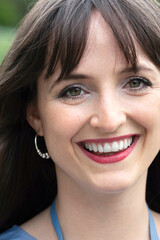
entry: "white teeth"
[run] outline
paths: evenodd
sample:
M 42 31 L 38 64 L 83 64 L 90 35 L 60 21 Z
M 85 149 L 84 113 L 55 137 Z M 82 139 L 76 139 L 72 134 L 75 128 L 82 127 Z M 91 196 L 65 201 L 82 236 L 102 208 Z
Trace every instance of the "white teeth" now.
M 89 145 L 86 141 L 85 146 L 86 147 L 84 148 L 89 149 Z
M 104 152 L 103 148 L 101 144 L 98 144 L 98 150 L 101 154 L 102 153 Z
M 124 141 L 124 148 L 125 150 L 128 146 L 128 142 L 126 138 Z
M 104 152 L 106 153 L 111 152 L 111 148 L 110 144 L 106 143 L 104 145 Z
M 98 151 L 98 146 L 97 148 L 96 144 L 92 144 L 93 151 L 96 152 Z
M 89 144 L 89 150 L 92 151 L 93 149 L 91 144 Z
M 114 143 L 104 143 L 103 145 L 101 144 L 89 143 L 85 142 L 85 148 L 89 150 L 90 151 L 102 153 L 118 152 L 118 151 L 126 149 L 132 144 L 132 139 L 133 141 L 132 137 L 129 138 L 127 138 L 123 140 L 117 141 L 112 142 Z
M 124 147 L 123 141 L 121 140 L 119 144 L 119 150 L 122 150 Z
M 111 151 L 113 152 L 117 152 L 119 150 L 119 146 L 117 142 L 113 142 Z
M 128 146 L 130 146 L 132 142 L 132 138 L 129 138 L 128 141 Z

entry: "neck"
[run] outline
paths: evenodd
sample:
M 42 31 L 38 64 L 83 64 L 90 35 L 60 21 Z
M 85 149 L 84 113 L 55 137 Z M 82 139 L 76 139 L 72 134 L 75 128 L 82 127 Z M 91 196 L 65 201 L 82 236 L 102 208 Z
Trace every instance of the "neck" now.
M 63 189 L 63 187 L 59 186 L 59 190 L 56 201 L 56 207 L 58 216 L 64 237 L 65 240 L 72 239 L 78 240 L 82 239 L 87 240 L 89 239 L 96 240 L 100 239 L 103 240 L 119 239 L 128 240 L 136 239 L 137 240 L 144 239 L 149 240 L 148 216 L 148 212 L 147 207 L 145 201 L 145 194 L 146 176 L 138 180 L 136 184 L 128 189 L 118 193 L 110 194 L 87 192 L 70 185 L 70 187 Z

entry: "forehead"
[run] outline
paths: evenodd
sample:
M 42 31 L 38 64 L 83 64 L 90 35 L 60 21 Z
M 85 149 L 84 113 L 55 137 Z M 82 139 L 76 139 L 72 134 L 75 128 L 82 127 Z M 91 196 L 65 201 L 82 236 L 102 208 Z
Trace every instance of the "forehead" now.
M 72 72 L 78 71 L 82 73 L 88 72 L 90 68 L 91 72 L 94 67 L 95 69 L 96 62 L 102 62 L 101 67 L 105 66 L 109 67 L 109 63 L 113 70 L 113 63 L 114 65 L 114 70 L 120 69 L 126 67 L 129 65 L 127 62 L 123 52 L 122 51 L 119 46 L 119 44 L 112 31 L 111 28 L 101 15 L 97 10 L 93 10 L 90 18 L 88 30 L 88 35 L 87 42 L 84 53 L 83 54 L 78 65 L 77 65 L 75 69 L 72 70 Z M 137 54 L 138 62 L 142 63 L 142 64 L 147 62 L 147 65 L 154 67 L 155 67 L 153 63 L 150 60 L 145 54 L 136 41 L 133 36 L 133 40 Z M 52 76 L 48 79 L 52 79 L 52 81 L 58 78 L 62 70 L 59 63 L 57 66 L 56 70 Z M 110 63 L 112 63 L 112 67 L 111 65 Z M 99 71 L 101 70 L 100 68 Z
M 113 63 L 115 63 L 115 69 L 118 65 L 120 68 L 129 65 L 124 55 L 124 54 L 120 48 L 118 42 L 113 33 L 110 26 L 108 24 L 97 10 L 94 10 L 91 15 L 89 27 L 88 32 L 88 39 L 85 51 L 79 64 L 77 68 L 80 69 L 84 68 L 85 69 L 86 64 L 93 61 L 94 57 L 96 57 L 97 61 L 97 62 L 102 61 L 102 59 L 110 60 L 108 61 Z M 135 48 L 137 56 L 137 63 L 141 64 L 142 65 L 146 64 L 146 67 L 150 67 L 156 69 L 156 67 L 154 64 L 145 53 L 140 46 L 136 40 L 133 34 L 133 41 Z M 108 62 L 104 63 L 105 64 Z
M 78 65 L 74 71 L 78 71 L 77 70 L 82 72 L 86 70 L 86 68 L 91 69 L 95 67 L 96 63 L 97 61 L 97 63 L 101 62 L 102 67 L 106 65 L 108 67 L 112 65 L 107 63 L 112 63 L 116 66 L 117 64 L 122 65 L 127 65 L 127 62 L 122 51 L 121 51 L 117 41 L 110 27 L 106 22 L 100 13 L 96 10 L 95 9 L 92 13 L 90 20 L 88 31 L 88 38 L 85 50 L 83 55 Z
M 96 10 L 94 10 L 91 15 L 88 31 L 88 38 L 85 52 L 86 56 L 88 52 L 98 48 L 101 48 L 102 46 L 109 49 L 109 48 L 112 42 L 112 46 L 116 49 L 119 50 L 119 47 L 117 42 L 114 36 L 110 27 L 106 22 L 100 13 Z

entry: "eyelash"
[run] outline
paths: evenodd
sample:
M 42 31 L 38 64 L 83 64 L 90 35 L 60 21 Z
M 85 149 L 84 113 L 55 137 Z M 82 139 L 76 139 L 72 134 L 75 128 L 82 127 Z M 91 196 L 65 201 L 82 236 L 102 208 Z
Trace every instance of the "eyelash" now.
M 123 88 L 128 89 L 133 93 L 138 93 L 143 91 L 147 88 L 152 86 L 152 83 L 148 80 L 142 77 L 140 77 L 134 76 L 136 77 L 132 77 L 126 80 L 125 79 L 125 83 L 126 81 L 128 82 L 124 84 L 124 86 Z M 87 91 L 83 90 L 81 86 L 74 85 L 70 85 L 65 88 L 59 93 L 58 98 L 73 100 L 75 100 L 79 99 L 83 97 L 83 95 L 88 93 Z M 128 86 L 129 87 L 126 86 L 130 83 L 134 81 L 138 80 L 141 86 L 142 83 L 144 85 L 141 87 L 137 87 L 133 88 Z M 67 95 L 68 92 L 72 90 L 76 90 L 76 89 L 80 91 L 82 94 L 77 95 L 73 96 L 71 95 Z
M 134 76 L 136 77 L 132 77 L 128 79 L 127 78 L 127 82 L 124 86 L 125 89 L 128 84 L 128 87 L 126 88 L 130 89 L 128 90 L 134 93 L 138 93 L 143 91 L 147 88 L 152 86 L 152 83 L 148 80 L 142 77 L 140 77 Z M 139 84 L 141 85 L 138 87 L 134 87 L 136 88 L 133 87 L 130 87 L 129 84 L 130 83 L 134 82 L 132 81 L 137 81 L 138 79 Z M 142 84 L 144 85 L 142 86 L 141 86 Z
M 59 93 L 58 98 L 67 99 L 76 100 L 83 97 L 84 94 L 88 92 L 84 90 L 83 91 L 82 87 L 75 85 L 71 85 L 69 86 L 64 89 Z M 83 93 L 76 96 L 76 95 L 74 96 L 70 95 L 70 96 L 66 94 L 70 92 L 69 91 L 73 90 L 77 90 L 76 89 Z

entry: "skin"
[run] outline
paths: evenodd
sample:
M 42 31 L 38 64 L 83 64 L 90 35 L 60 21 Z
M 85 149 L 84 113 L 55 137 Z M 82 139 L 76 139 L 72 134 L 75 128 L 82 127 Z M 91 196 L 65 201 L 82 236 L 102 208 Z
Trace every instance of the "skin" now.
M 72 74 L 76 75 L 83 75 L 83 78 L 65 79 L 58 84 L 54 84 L 59 71 L 46 82 L 44 78 L 45 71 L 38 82 L 38 94 L 37 105 L 31 104 L 28 109 L 28 120 L 30 124 L 40 136 L 44 136 L 49 154 L 55 163 L 58 182 L 58 193 L 56 201 L 56 207 L 61 226 L 66 240 L 71 239 L 78 240 L 117 239 L 132 240 L 149 239 L 148 220 L 148 214 L 145 199 L 145 191 L 147 172 L 149 166 L 159 150 L 160 134 L 160 71 L 141 50 L 135 41 L 138 58 L 138 65 L 144 67 L 138 73 L 127 71 L 129 67 L 114 38 L 111 31 L 99 13 L 95 11 L 92 15 L 90 23 L 88 43 L 84 55 L 79 64 Z M 93 162 L 82 152 L 77 143 L 86 139 L 101 139 L 122 136 L 128 134 L 138 134 L 140 137 L 132 153 L 123 161 L 112 164 L 101 164 Z M 52 239 L 56 239 L 49 215 L 49 208 L 44 213 L 22 226 L 22 228 L 38 239 Z M 77 97 L 59 97 L 60 92 L 69 85 L 75 86 L 82 89 Z M 134 89 L 131 77 L 141 77 L 149 82 L 149 86 L 140 81 L 138 87 Z M 160 219 L 158 214 L 153 213 L 160 236 Z M 68 94 L 74 93 L 70 91 Z

